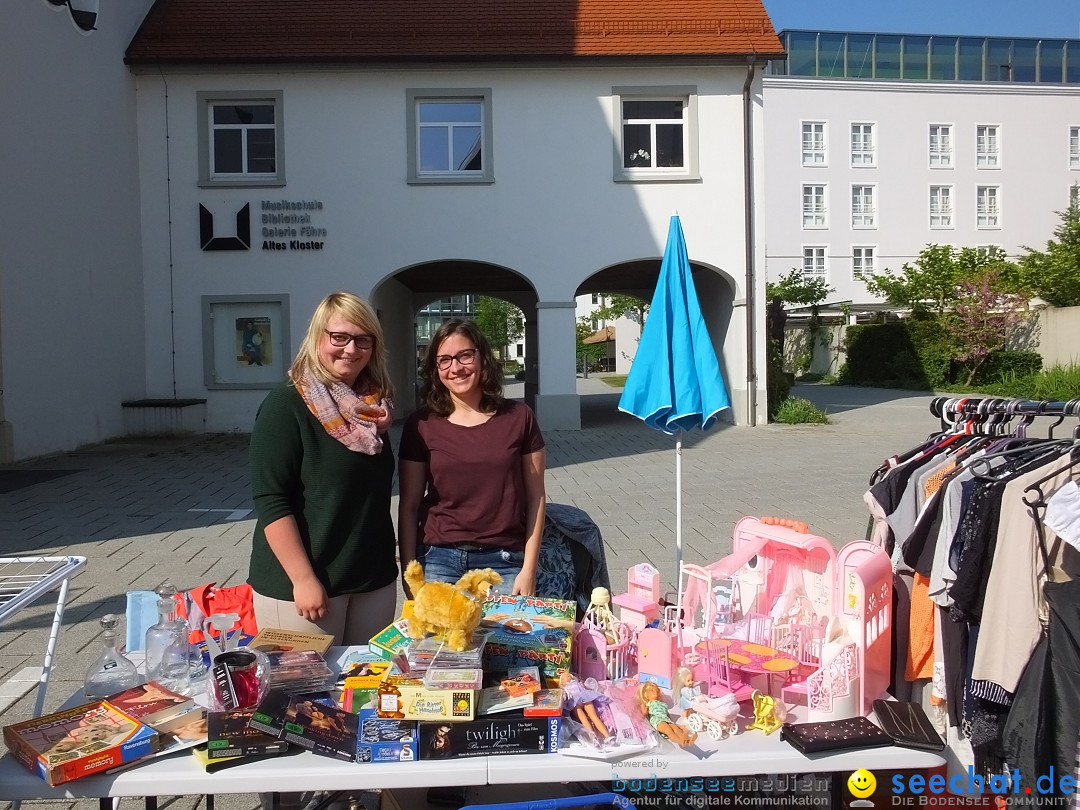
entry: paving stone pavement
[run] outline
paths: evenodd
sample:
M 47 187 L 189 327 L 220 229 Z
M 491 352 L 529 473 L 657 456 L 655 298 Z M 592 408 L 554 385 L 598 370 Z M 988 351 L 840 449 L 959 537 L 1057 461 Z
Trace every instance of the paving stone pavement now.
M 106 612 L 124 613 L 127 590 L 152 589 L 167 578 L 184 589 L 207 582 L 235 584 L 245 581 L 253 519 L 248 489 L 245 435 L 200 435 L 186 438 L 123 439 L 20 465 L 18 469 L 79 471 L 50 481 L 0 494 L 0 556 L 79 554 L 89 558 L 88 566 L 72 583 L 46 708 L 52 710 L 77 689 L 100 648 L 98 618 Z M 869 475 L 887 455 L 915 444 L 938 426 L 928 410 L 929 396 L 910 392 L 800 384 L 792 391 L 826 409 L 833 423 L 825 426 L 720 427 L 683 436 L 683 557 L 690 562 L 711 563 L 730 551 L 734 522 L 746 515 L 781 515 L 801 520 L 837 545 L 863 537 L 868 517 L 861 500 Z M 629 566 L 647 559 L 660 569 L 669 587 L 675 588 L 675 440 L 616 410 L 619 391 L 592 377 L 580 382 L 583 430 L 546 433 L 548 457 L 547 492 L 549 501 L 574 504 L 590 514 L 603 533 L 613 585 L 617 592 Z M 0 630 L 0 685 L 41 662 L 54 607 L 46 599 L 11 618 Z M 0 726 L 30 717 L 34 695 L 30 692 L 0 710 Z M 218 801 L 219 810 L 248 810 L 258 805 L 257 796 L 238 796 Z M 25 802 L 32 806 L 95 808 L 96 802 Z M 193 808 L 197 798 L 163 800 L 161 807 Z M 399 428 L 391 435 L 396 448 Z

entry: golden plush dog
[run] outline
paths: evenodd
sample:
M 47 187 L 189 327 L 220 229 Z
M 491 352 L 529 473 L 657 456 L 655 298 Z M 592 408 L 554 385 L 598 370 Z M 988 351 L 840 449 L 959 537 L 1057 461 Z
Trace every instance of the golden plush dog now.
M 422 639 L 427 632 L 444 634 L 446 646 L 455 651 L 464 651 L 482 617 L 482 603 L 491 585 L 502 583 L 502 577 L 492 569 L 479 569 L 467 571 L 455 584 L 436 582 L 426 583 L 422 566 L 413 559 L 406 568 L 404 577 L 414 597 L 413 615 L 408 624 L 411 638 Z

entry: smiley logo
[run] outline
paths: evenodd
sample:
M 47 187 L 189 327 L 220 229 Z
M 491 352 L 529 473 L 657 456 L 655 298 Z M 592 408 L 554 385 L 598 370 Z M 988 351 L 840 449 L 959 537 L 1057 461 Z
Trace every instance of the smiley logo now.
M 864 769 L 859 769 L 850 775 L 848 781 L 848 788 L 852 795 L 861 799 L 864 799 L 872 795 L 876 789 L 876 779 L 871 771 Z

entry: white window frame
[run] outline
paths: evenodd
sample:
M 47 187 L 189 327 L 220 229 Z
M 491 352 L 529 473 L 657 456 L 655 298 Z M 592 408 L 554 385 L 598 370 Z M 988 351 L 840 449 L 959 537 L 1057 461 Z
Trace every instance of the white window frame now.
M 955 228 L 954 187 L 950 184 L 934 184 L 929 187 L 928 201 L 929 213 L 929 227 L 933 230 L 949 230 Z M 945 205 L 940 204 L 943 199 Z
M 951 169 L 953 165 L 953 124 L 936 123 L 928 125 L 928 156 L 930 169 Z
M 828 282 L 829 278 L 828 245 L 816 244 L 803 244 L 802 249 L 802 274 L 804 279 L 821 279 Z M 808 272 L 808 259 L 811 268 Z
M 976 124 L 976 168 L 981 169 L 1001 169 L 1001 126 L 997 124 Z
M 1069 130 L 1069 168 L 1073 170 L 1080 170 L 1080 126 L 1071 126 Z
M 199 187 L 283 187 L 286 183 L 285 174 L 284 118 L 283 91 L 196 91 L 197 113 Z M 238 173 L 222 173 L 214 171 L 213 161 L 214 133 L 220 129 L 273 129 L 275 134 L 274 161 L 276 171 L 264 173 L 250 173 L 245 170 Z M 218 106 L 271 105 L 274 109 L 274 123 L 270 125 L 215 125 L 212 107 Z M 243 141 L 243 149 L 246 156 L 247 142 L 246 137 Z
M 828 184 L 822 183 L 804 183 L 801 187 L 801 195 L 800 200 L 802 216 L 802 229 L 807 230 L 828 229 Z M 808 189 L 813 200 L 808 207 L 807 203 Z
M 823 121 L 812 120 L 801 121 L 800 130 L 801 163 L 805 167 L 828 167 L 828 160 L 827 122 Z
M 877 252 L 878 246 L 875 244 L 860 244 L 851 246 L 851 267 L 852 279 L 858 281 L 859 279 L 858 273 L 860 269 L 867 275 L 876 275 L 878 271 L 877 258 Z M 865 263 L 868 258 L 870 265 L 868 274 L 865 269 Z M 863 264 L 863 268 L 856 267 L 858 263 Z
M 850 136 L 850 160 L 852 168 L 876 168 L 876 122 L 858 121 L 851 122 L 849 130 Z M 861 128 L 868 128 L 868 133 L 860 132 L 857 139 L 856 135 L 856 127 Z M 868 139 L 869 146 L 864 145 Z
M 492 104 L 492 88 L 406 88 L 407 129 L 407 183 L 417 185 L 461 185 L 494 183 Z M 458 101 L 481 102 L 481 169 L 475 170 L 421 171 L 419 157 L 420 105 L 429 102 L 444 102 Z
M 856 230 L 869 229 L 876 229 L 878 225 L 876 212 L 877 204 L 877 184 L 870 184 L 856 183 L 851 186 L 850 198 L 851 202 L 851 227 Z M 857 188 L 862 191 L 869 190 L 869 203 L 865 202 L 865 194 L 859 193 L 864 200 L 857 203 L 855 197 Z
M 976 187 L 976 227 L 980 230 L 997 230 L 1001 228 L 1001 188 L 997 185 L 981 185 Z
M 667 86 L 617 86 L 612 88 L 613 144 L 613 178 L 615 182 L 684 182 L 700 180 L 698 152 L 698 88 L 694 85 L 671 85 Z M 680 167 L 625 167 L 623 154 L 624 128 L 623 101 L 681 101 L 683 105 L 683 144 L 684 166 Z M 650 164 L 654 155 L 650 153 Z

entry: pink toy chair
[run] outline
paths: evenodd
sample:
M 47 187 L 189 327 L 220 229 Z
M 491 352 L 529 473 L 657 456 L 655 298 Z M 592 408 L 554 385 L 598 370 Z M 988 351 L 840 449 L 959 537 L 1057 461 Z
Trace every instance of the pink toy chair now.
M 746 640 L 752 643 L 760 644 L 768 646 L 772 644 L 773 640 L 772 636 L 773 618 L 767 614 L 757 613 L 750 613 L 747 617 L 746 636 Z
M 727 694 L 734 694 L 737 701 L 741 702 L 750 700 L 754 691 L 753 687 L 734 674 L 730 662 L 727 649 L 705 642 L 705 648 L 708 676 L 708 695 L 714 697 L 720 697 Z

